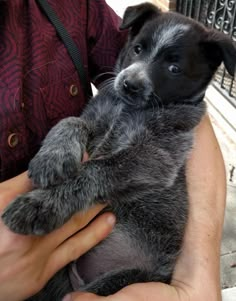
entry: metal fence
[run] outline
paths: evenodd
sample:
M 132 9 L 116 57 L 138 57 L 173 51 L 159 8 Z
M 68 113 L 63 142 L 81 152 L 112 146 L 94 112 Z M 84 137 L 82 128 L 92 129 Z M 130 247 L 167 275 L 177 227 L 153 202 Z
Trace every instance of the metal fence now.
M 229 36 L 232 40 L 236 41 L 236 0 L 177 0 L 177 11 L 187 16 L 195 19 L 201 22 L 207 26 L 218 30 Z M 236 109 L 236 78 L 232 78 L 227 72 L 222 65 L 218 70 L 213 82 L 214 86 L 230 101 Z

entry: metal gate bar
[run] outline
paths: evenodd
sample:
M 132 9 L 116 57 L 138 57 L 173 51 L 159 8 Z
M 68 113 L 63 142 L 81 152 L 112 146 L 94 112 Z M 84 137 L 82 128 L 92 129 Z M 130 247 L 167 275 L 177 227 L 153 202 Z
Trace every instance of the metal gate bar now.
M 234 41 L 236 41 L 236 0 L 177 0 L 177 11 L 189 17 L 201 22 L 208 27 L 210 27 L 220 31 L 227 35 Z M 213 84 L 232 104 L 236 109 L 236 79 L 230 76 L 222 65 L 218 71 L 215 76 Z

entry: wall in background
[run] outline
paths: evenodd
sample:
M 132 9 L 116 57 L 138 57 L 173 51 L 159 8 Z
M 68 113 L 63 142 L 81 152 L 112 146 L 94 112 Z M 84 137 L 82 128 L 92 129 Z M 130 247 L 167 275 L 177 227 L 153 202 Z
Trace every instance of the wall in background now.
M 115 11 L 119 16 L 122 16 L 127 6 L 130 6 L 139 4 L 145 2 L 151 2 L 155 4 L 163 10 L 175 10 L 176 8 L 176 1 L 178 0 L 151 0 L 147 1 L 143 0 L 106 0 L 106 1 Z

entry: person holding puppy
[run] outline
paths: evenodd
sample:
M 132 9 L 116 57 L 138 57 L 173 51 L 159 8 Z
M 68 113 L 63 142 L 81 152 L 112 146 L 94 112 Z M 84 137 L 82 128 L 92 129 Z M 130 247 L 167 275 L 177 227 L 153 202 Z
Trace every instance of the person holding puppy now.
M 79 115 L 86 101 L 86 97 L 81 80 L 62 42 L 40 7 L 38 1 L 29 2 L 18 0 L 13 2 L 0 0 L 1 32 L 4 47 L 0 54 L 2 67 L 0 73 L 2 92 L 0 96 L 1 106 L 1 166 L 0 211 L 17 195 L 33 189 L 26 173 L 19 173 L 27 168 L 27 164 L 38 149 L 42 140 L 50 128 L 62 118 L 72 115 Z M 129 286 L 112 296 L 105 298 L 109 300 L 171 300 L 175 301 L 220 300 L 219 261 L 219 254 L 225 199 L 225 177 L 222 157 L 208 117 L 205 117 L 197 129 L 195 147 L 188 165 L 188 181 L 190 200 L 190 213 L 182 253 L 177 264 L 171 285 L 156 283 L 137 284 Z M 86 215 L 77 214 L 63 227 L 44 237 L 29 237 L 13 234 L 1 223 L 0 264 L 0 300 L 22 300 L 38 292 L 61 267 L 76 259 L 110 233 L 116 218 L 108 213 L 100 217 L 84 228 L 97 214 L 103 208 L 97 207 L 90 209 Z M 79 47 L 87 77 L 95 79 L 95 83 L 104 79 L 98 74 L 110 72 L 114 66 L 116 57 L 124 42 L 125 34 L 118 31 L 119 19 L 103 0 L 97 1 L 69 1 L 65 4 L 61 1 L 48 1 L 57 13 Z M 104 298 L 86 293 L 74 293 L 67 296 L 65 300 L 98 300 Z M 207 290 L 203 289 L 205 282 L 209 283 Z

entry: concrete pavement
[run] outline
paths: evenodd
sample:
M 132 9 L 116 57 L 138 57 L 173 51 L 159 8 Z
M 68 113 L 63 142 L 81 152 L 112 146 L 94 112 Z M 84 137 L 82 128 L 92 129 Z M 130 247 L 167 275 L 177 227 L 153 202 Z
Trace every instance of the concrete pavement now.
M 222 242 L 221 251 L 221 280 L 223 301 L 236 301 L 236 137 L 236 132 L 233 127 L 236 127 L 236 108 L 230 106 L 226 99 L 214 88 L 210 87 L 207 92 L 206 97 L 208 105 L 208 111 L 218 140 L 221 148 L 225 163 L 227 179 L 227 193 L 225 217 Z M 231 127 L 231 122 L 233 122 Z

